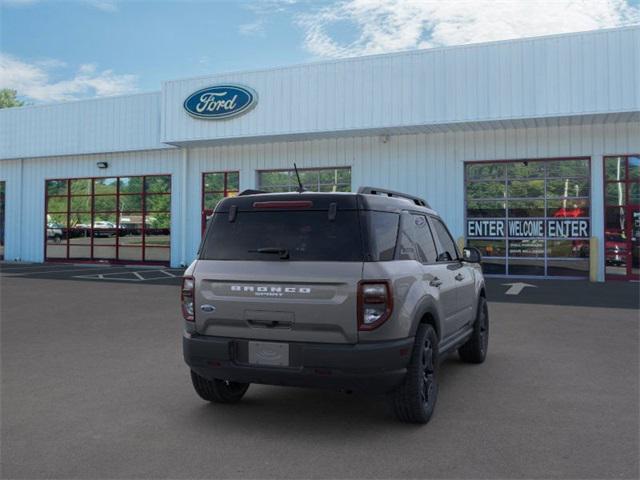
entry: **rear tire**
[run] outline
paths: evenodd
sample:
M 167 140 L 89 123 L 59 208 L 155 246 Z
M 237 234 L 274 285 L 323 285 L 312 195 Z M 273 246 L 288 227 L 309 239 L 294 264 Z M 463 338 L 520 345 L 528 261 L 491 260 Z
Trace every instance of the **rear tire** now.
M 438 393 L 437 375 L 438 359 L 438 336 L 431 325 L 421 324 L 417 331 L 411 358 L 404 381 L 397 389 L 388 394 L 388 399 L 397 419 L 404 422 L 411 423 L 426 424 L 430 419 L 434 410 Z
M 479 364 L 484 362 L 486 358 L 488 348 L 489 332 L 489 316 L 487 303 L 485 297 L 480 297 L 478 305 L 478 309 L 475 324 L 474 322 L 473 332 L 469 340 L 457 350 L 462 361 L 469 363 Z
M 191 370 L 191 378 L 193 386 L 197 394 L 204 400 L 216 403 L 236 403 L 240 401 L 249 387 L 250 383 L 241 383 L 215 379 L 210 381 Z

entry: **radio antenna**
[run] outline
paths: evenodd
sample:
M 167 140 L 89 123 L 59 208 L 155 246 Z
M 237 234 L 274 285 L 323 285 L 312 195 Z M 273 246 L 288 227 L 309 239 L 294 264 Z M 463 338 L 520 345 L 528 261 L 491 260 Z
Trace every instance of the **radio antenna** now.
M 305 190 L 300 178 L 296 163 L 294 163 L 294 168 L 297 179 L 299 185 L 298 189 L 298 193 L 303 193 Z

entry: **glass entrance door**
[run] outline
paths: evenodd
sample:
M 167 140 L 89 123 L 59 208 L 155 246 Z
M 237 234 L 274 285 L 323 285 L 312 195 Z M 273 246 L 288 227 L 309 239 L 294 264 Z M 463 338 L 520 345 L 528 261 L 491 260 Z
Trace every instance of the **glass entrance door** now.
M 616 156 L 604 158 L 605 204 L 605 269 L 607 279 L 636 280 L 640 278 L 640 156 Z

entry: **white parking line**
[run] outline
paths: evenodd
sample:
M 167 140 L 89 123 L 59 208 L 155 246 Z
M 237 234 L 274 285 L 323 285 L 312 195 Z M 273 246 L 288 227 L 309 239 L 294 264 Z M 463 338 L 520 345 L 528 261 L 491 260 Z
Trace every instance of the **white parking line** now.
M 160 279 L 165 279 L 168 277 L 161 277 L 145 278 L 144 273 L 160 272 L 171 278 L 177 278 L 177 276 L 165 270 L 157 269 L 159 270 L 133 271 L 124 271 L 111 273 L 107 273 L 84 275 L 77 275 L 72 278 L 79 278 L 95 280 L 103 280 L 118 281 L 133 282 L 152 281 Z M 131 274 L 134 278 L 124 278 L 121 276 Z
M 70 269 L 42 270 L 32 271 L 36 269 L 26 269 L 19 271 L 7 272 L 4 270 L 0 270 L 0 275 L 9 277 L 29 275 L 36 274 L 57 273 L 78 272 L 80 271 L 85 272 L 87 271 L 87 266 L 82 268 Z M 107 269 L 112 270 L 108 267 L 93 267 L 100 269 Z M 124 270 L 121 268 L 117 268 L 114 270 Z

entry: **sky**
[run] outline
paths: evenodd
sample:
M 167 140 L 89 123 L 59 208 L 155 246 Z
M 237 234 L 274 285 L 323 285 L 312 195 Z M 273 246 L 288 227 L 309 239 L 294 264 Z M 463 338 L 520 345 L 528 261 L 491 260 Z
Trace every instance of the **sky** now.
M 20 98 L 31 104 L 37 104 L 160 90 L 162 81 L 174 79 L 243 70 L 283 66 L 327 59 L 554 34 L 640 24 L 640 0 L 297 0 L 67 0 L 0 0 L 0 88 L 17 89 Z

